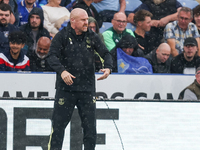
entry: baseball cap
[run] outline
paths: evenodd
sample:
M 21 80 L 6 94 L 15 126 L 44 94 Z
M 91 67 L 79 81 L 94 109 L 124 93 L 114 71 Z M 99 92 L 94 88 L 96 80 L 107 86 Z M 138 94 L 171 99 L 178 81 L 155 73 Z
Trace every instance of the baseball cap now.
M 186 38 L 184 42 L 184 46 L 190 45 L 197 46 L 198 46 L 196 39 L 192 37 L 187 37 L 189 38 Z
M 200 68 L 199 66 L 196 70 L 196 74 L 200 73 Z

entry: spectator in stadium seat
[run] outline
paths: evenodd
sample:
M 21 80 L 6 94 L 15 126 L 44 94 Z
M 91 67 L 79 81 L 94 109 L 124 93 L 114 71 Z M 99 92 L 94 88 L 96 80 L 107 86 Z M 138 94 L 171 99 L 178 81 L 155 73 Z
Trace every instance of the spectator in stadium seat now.
M 149 32 L 151 28 L 151 21 L 152 13 L 148 12 L 150 11 L 144 10 L 143 9 L 138 11 L 135 14 L 134 18 L 134 22 L 136 26 L 136 31 L 135 29 L 134 34 L 140 47 L 143 51 L 145 55 L 152 51 L 154 46 L 153 45 L 155 44 L 150 43 L 150 40 L 151 36 L 146 32 Z
M 115 13 L 120 12 L 126 13 L 125 12 L 126 5 L 126 1 L 124 0 L 94 0 L 94 3 L 91 4 L 94 6 L 101 17 L 104 23 L 105 22 L 111 22 Z
M 0 5 L 2 3 L 9 4 L 11 7 L 12 13 L 11 11 L 10 23 L 16 25 L 14 26 L 19 26 L 19 15 L 17 2 L 14 0 L 0 0 Z
M 21 50 L 24 46 L 26 41 L 26 36 L 23 32 L 19 31 L 15 31 L 15 32 L 10 33 L 8 37 L 9 41 L 9 45 L 10 47 L 9 51 L 3 52 L 5 53 L 0 53 L 0 71 L 29 71 L 30 69 L 30 65 L 29 58 L 25 55 L 24 54 Z
M 169 45 L 166 43 L 161 43 L 158 48 L 152 51 L 144 57 L 149 61 L 152 66 L 153 70 L 153 73 L 170 73 L 170 71 L 171 59 L 169 58 L 170 56 L 171 49 Z
M 12 12 L 10 5 L 3 3 L 1 4 L 0 5 L 0 52 L 8 51 L 9 49 L 9 44 L 8 37 L 9 33 L 14 32 L 12 31 L 17 31 L 18 29 L 19 28 L 11 24 L 10 23 L 11 12 Z
M 200 5 L 196 6 L 193 10 L 193 13 L 195 24 L 198 30 L 198 31 L 200 35 Z
M 125 14 L 126 13 L 121 12 L 117 12 L 114 16 L 112 20 L 112 23 L 113 27 L 111 27 L 104 32 L 102 33 L 104 40 L 105 44 L 109 51 L 112 50 L 121 39 L 124 35 L 128 34 L 132 34 L 130 35 L 134 36 L 134 34 L 132 30 L 128 29 L 126 29 L 127 23 L 127 18 Z
M 69 19 L 70 13 L 65 7 L 61 7 L 60 4 L 61 1 L 57 0 L 49 0 L 48 4 L 47 4 L 43 6 L 42 7 L 44 15 L 44 26 L 49 32 L 52 37 L 56 36 L 55 35 L 59 30 L 60 29 L 56 28 L 55 23 L 56 25 L 58 21 L 61 25 L 64 21 Z
M 48 54 L 51 42 L 51 41 L 48 37 L 42 36 L 44 37 L 40 37 L 37 43 L 37 47 L 36 48 L 33 52 L 30 52 L 26 55 L 29 57 L 30 61 L 30 69 L 31 71 L 40 72 L 49 71 L 53 71 L 53 70 L 47 62 L 47 59 L 46 58 Z
M 170 23 L 166 25 L 164 32 L 164 37 L 167 43 L 170 45 L 171 49 L 171 53 L 173 57 L 177 56 L 177 55 L 182 53 L 183 49 L 183 44 L 185 39 L 189 37 L 195 37 L 199 46 L 199 38 L 200 36 L 198 32 L 197 28 L 194 23 L 191 22 L 193 17 L 193 13 L 191 9 L 187 7 L 182 7 L 179 12 L 178 15 L 178 20 Z M 198 51 L 199 56 L 200 55 L 200 51 Z
M 43 10 L 40 8 L 34 7 L 31 11 L 28 18 L 28 23 L 21 26 L 20 25 L 20 30 L 26 33 L 27 37 L 26 45 L 24 49 L 23 50 L 25 54 L 29 51 L 35 51 L 38 39 L 43 36 L 50 38 L 49 32 L 43 26 L 43 22 L 44 18 L 43 14 Z
M 29 14 L 34 7 L 38 7 L 41 8 L 37 2 L 35 1 L 37 0 L 22 0 L 22 1 L 18 3 L 19 18 L 20 18 L 19 26 L 20 26 L 27 23 L 28 22 L 28 18 Z
M 93 5 L 90 4 L 94 1 L 92 0 L 78 0 L 78 2 L 74 5 L 73 9 L 76 8 L 81 8 L 85 10 L 87 12 L 88 16 L 90 16 L 94 18 L 95 18 L 95 19 L 97 22 L 100 29 L 102 25 L 102 20 L 99 15 L 97 11 Z
M 138 42 L 137 44 L 136 38 L 135 38 L 129 34 L 128 34 L 124 36 L 123 36 L 121 40 L 117 44 L 110 52 L 112 56 L 113 60 L 113 72 L 118 72 L 117 59 L 117 49 L 119 48 L 121 49 L 128 55 L 136 57 L 143 57 L 144 55 L 143 51 L 138 47 Z
M 194 82 L 183 90 L 184 94 L 183 95 L 183 100 L 200 100 L 200 67 L 199 67 L 196 69 L 195 78 Z
M 197 54 L 198 50 L 198 44 L 195 38 L 193 37 L 189 37 L 185 39 L 184 44 L 184 48 L 183 52 L 172 59 L 171 64 L 171 73 L 186 74 L 193 74 L 195 73 L 195 69 L 200 66 L 200 58 Z
M 128 17 L 128 22 L 134 24 L 134 16 L 137 11 L 143 9 L 147 10 L 153 14 L 152 20 L 151 23 L 151 29 L 149 32 L 149 33 L 151 37 L 150 42 L 153 43 L 154 43 L 154 45 L 153 49 L 158 47 L 163 41 L 163 32 L 166 25 L 168 23 L 172 21 L 177 20 L 178 9 L 183 6 L 176 0 L 141 0 L 142 2 L 142 4 L 136 8 L 133 12 L 134 13 L 130 13 Z

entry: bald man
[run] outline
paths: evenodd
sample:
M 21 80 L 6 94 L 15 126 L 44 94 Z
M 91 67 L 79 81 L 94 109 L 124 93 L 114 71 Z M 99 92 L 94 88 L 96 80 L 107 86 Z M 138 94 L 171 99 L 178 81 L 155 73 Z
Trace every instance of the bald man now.
M 129 34 L 135 37 L 133 31 L 129 29 L 126 29 L 127 23 L 127 18 L 125 14 L 126 13 L 120 12 L 116 13 L 115 12 L 114 18 L 113 16 L 112 23 L 113 27 L 111 27 L 104 32 L 103 32 L 102 36 L 103 34 L 104 41 L 109 51 L 111 51 L 121 39 L 124 35 Z
M 43 37 L 45 36 L 41 37 L 38 40 L 35 51 L 28 51 L 27 56 L 29 57 L 30 61 L 30 70 L 36 72 L 45 72 L 50 71 L 52 72 L 53 70 L 49 65 L 46 58 L 48 54 L 51 42 L 51 40 L 47 37 Z
M 95 78 L 94 51 L 95 49 L 104 60 L 104 69 L 100 70 L 104 73 L 96 80 L 101 80 L 107 78 L 111 72 L 112 64 L 112 58 L 109 52 L 105 46 L 102 42 L 98 35 L 88 28 L 88 16 L 85 10 L 78 8 L 76 8 L 71 11 L 70 18 L 70 22 L 67 27 L 63 28 L 60 32 L 59 31 L 53 39 L 50 48 L 50 54 L 48 57 L 48 62 L 52 68 L 56 71 L 57 75 L 56 88 L 56 92 L 54 108 L 52 120 L 52 131 L 49 142 L 48 146 L 48 150 L 61 150 L 62 148 L 64 133 L 66 127 L 70 121 L 75 106 L 77 106 L 81 120 L 82 124 L 83 132 L 83 138 L 84 150 L 94 150 L 96 141 L 96 123 L 95 112 L 96 108 L 95 91 Z M 82 144 L 76 145 L 82 150 Z
M 152 66 L 153 72 L 154 73 L 170 73 L 171 59 L 169 58 L 170 56 L 171 49 L 169 45 L 166 43 L 161 43 L 158 48 L 154 50 L 145 56 L 146 60 L 147 58 L 148 60 Z

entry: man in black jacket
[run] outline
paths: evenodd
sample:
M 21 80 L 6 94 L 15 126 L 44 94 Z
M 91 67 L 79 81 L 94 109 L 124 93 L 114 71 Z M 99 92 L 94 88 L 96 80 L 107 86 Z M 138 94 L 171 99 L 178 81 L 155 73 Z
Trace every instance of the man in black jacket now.
M 161 43 L 163 44 L 160 44 L 158 48 L 152 51 L 144 57 L 149 61 L 152 66 L 153 70 L 153 73 L 170 73 L 171 58 L 169 58 L 171 50 L 170 46 L 166 43 Z
M 112 58 L 109 52 L 97 34 L 92 31 L 88 28 L 88 16 L 86 11 L 80 8 L 76 8 L 72 10 L 70 17 L 70 22 L 67 27 L 63 28 L 60 32 L 57 33 L 52 42 L 50 49 L 50 54 L 48 58 L 48 62 L 52 68 L 56 71 L 57 75 L 56 88 L 56 92 L 52 122 L 53 131 L 50 137 L 49 146 L 48 144 L 49 150 L 61 150 L 64 136 L 64 131 L 71 119 L 72 114 L 75 106 L 77 106 L 82 123 L 83 131 L 84 135 L 83 140 L 84 146 L 84 150 L 94 150 L 96 141 L 96 129 L 95 108 L 96 110 L 94 95 L 95 97 L 95 81 L 94 48 L 104 60 L 104 65 L 105 69 L 101 69 L 103 75 L 96 80 L 101 80 L 107 78 L 111 72 L 112 64 Z
M 27 40 L 25 48 L 23 50 L 26 55 L 27 51 L 35 51 L 38 39 L 43 36 L 50 38 L 49 32 L 43 27 L 43 23 L 44 19 L 43 14 L 43 10 L 41 8 L 35 7 L 34 7 L 29 14 L 28 21 L 28 23 L 21 26 L 20 25 L 20 30 L 26 33 L 27 37 L 28 37 Z
M 200 66 L 200 57 L 197 55 L 198 51 L 198 44 L 195 38 L 193 37 L 189 37 L 185 39 L 184 43 L 184 47 L 183 52 L 172 59 L 171 64 L 171 73 L 186 74 L 195 74 L 195 72 L 196 68 Z
M 32 52 L 30 50 L 27 54 L 28 58 L 29 56 L 30 62 L 30 70 L 36 72 L 44 72 L 49 71 L 47 72 L 52 72 L 53 70 L 49 65 L 47 62 L 47 57 L 49 50 L 51 42 L 51 40 L 47 37 L 42 37 L 38 39 L 36 50 Z

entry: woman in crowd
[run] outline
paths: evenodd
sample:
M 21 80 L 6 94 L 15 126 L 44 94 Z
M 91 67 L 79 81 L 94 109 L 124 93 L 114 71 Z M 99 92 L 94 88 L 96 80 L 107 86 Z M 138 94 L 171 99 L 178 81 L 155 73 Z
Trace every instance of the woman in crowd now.
M 64 7 L 60 6 L 61 0 L 49 0 L 48 4 L 47 4 L 43 6 L 42 7 L 44 15 L 44 26 L 49 32 L 52 37 L 54 37 L 54 36 L 59 30 L 59 29 L 55 27 L 55 23 L 56 24 L 59 22 L 61 24 L 65 21 L 63 20 L 68 20 L 70 15 L 70 12 Z M 63 19 L 64 18 L 66 19 Z

